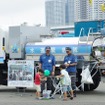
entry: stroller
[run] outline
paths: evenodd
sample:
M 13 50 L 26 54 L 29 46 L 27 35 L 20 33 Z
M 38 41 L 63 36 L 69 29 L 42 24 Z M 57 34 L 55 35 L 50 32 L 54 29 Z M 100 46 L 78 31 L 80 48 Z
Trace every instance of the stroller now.
M 47 86 L 48 85 L 47 82 L 45 82 L 44 87 L 46 88 L 43 90 L 42 94 L 43 94 L 43 99 L 50 99 L 53 98 L 56 93 L 55 93 L 55 89 L 57 85 L 57 79 L 54 76 L 49 76 L 50 79 L 52 79 L 50 81 L 52 83 L 52 87 L 51 88 L 54 88 L 54 90 L 53 89 L 52 90 L 48 88 Z M 53 92 L 54 91 L 54 92 Z
M 55 77 L 51 77 L 51 79 L 53 83 L 53 85 L 55 89 L 52 95 L 51 94 L 51 98 L 55 98 L 53 97 L 58 93 L 60 93 L 60 97 L 59 98 L 63 97 L 63 94 L 61 81 L 59 78 L 59 80 Z
M 54 89 L 55 88 L 53 93 L 51 95 L 51 90 L 47 90 L 47 83 L 45 83 L 45 90 L 43 90 L 43 99 L 53 99 L 54 97 L 58 92 L 61 93 L 60 98 L 63 96 L 62 86 L 60 80 L 57 80 L 57 78 L 53 76 L 50 76 L 51 80 L 53 84 Z
M 44 90 L 44 95 L 45 97 L 44 97 L 45 99 L 54 99 L 55 95 L 58 93 L 60 94 L 60 97 L 59 98 L 62 98 L 63 97 L 63 91 L 62 90 L 63 87 L 62 86 L 61 80 L 56 78 L 55 76 L 50 76 L 52 82 L 55 89 L 54 92 L 51 94 L 51 90 L 47 90 L 47 88 L 45 88 L 45 90 Z M 45 87 L 47 87 L 47 83 Z M 71 97 L 70 93 L 68 92 Z M 47 96 L 47 97 L 46 97 Z

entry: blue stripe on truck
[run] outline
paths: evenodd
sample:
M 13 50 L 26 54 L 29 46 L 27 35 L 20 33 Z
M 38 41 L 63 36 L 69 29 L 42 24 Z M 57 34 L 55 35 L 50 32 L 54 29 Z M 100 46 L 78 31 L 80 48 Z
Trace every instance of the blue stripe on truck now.
M 65 54 L 66 52 L 65 51 L 65 47 L 71 47 L 72 51 L 74 54 L 77 54 L 82 53 L 80 54 L 84 53 L 82 54 L 87 53 L 91 54 L 89 53 L 91 53 L 91 45 L 78 45 L 80 46 L 76 45 L 51 45 L 51 52 L 54 54 Z M 26 45 L 25 50 L 26 54 L 41 54 L 45 52 L 45 45 L 40 46 L 42 45 Z

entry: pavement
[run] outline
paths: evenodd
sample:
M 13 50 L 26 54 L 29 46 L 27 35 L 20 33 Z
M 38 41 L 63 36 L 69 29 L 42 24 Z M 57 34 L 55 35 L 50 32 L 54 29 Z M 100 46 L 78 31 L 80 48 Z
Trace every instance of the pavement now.
M 57 94 L 55 97 L 55 99 L 43 100 L 39 100 L 35 99 L 35 89 L 33 88 L 29 88 L 24 91 L 20 90 L 21 91 L 16 90 L 16 88 L 12 88 L 4 86 L 0 86 L 0 105 L 105 105 L 105 83 L 101 82 L 99 86 L 96 90 L 87 92 L 82 92 L 78 90 L 77 93 L 77 97 L 76 97 L 72 100 L 64 101 L 63 102 L 61 98 L 58 97 L 61 95 Z

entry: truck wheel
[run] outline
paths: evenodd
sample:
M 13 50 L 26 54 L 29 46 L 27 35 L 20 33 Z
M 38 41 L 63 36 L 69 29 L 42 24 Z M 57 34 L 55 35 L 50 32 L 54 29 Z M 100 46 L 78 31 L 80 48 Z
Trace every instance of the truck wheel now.
M 94 83 L 95 84 L 84 84 L 84 91 L 92 91 L 98 87 L 100 83 L 100 80 L 96 79 L 95 82 L 93 79 Z
M 99 70 L 93 78 L 93 80 L 94 84 L 84 84 L 84 91 L 92 91 L 98 87 L 100 83 L 100 76 L 101 78 Z M 78 82 L 76 83 L 77 87 L 80 87 L 78 89 L 83 90 L 82 88 L 83 87 L 79 85 L 81 85 L 81 76 L 78 76 Z M 97 71 L 94 69 L 92 73 L 91 74 L 91 75 L 95 73 L 93 72 Z
M 101 77 L 99 70 L 93 78 L 93 80 L 94 84 L 87 84 L 89 85 L 85 84 L 84 86 L 84 90 L 87 91 L 92 91 L 98 87 L 100 83 Z M 92 76 L 96 70 L 95 68 L 91 74 Z
M 92 91 L 98 87 L 100 83 L 100 79 L 99 81 L 98 79 L 94 81 L 94 84 L 84 84 L 84 91 Z M 76 84 L 78 88 L 79 87 L 78 89 L 83 90 L 82 88 L 83 87 L 79 85 L 81 85 L 80 82 L 78 86 L 78 84 Z

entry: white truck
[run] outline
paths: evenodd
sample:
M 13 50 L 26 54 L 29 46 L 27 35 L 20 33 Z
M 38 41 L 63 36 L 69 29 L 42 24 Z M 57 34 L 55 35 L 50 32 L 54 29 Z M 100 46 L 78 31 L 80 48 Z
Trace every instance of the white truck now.
M 34 60 L 35 62 L 35 66 L 37 66 L 38 65 L 39 57 L 41 54 L 45 52 L 45 46 L 51 46 L 51 51 L 53 55 L 54 53 L 56 60 L 56 70 L 55 75 L 58 74 L 59 74 L 59 67 L 58 65 L 62 63 L 65 55 L 66 55 L 65 48 L 66 47 L 71 47 L 73 52 L 77 57 L 78 58 L 77 71 L 77 87 L 81 85 L 81 77 L 80 75 L 82 71 L 83 66 L 89 65 L 90 66 L 90 70 L 93 80 L 94 84 L 84 84 L 84 90 L 88 91 L 93 90 L 97 88 L 101 80 L 102 72 L 105 69 L 104 64 L 105 63 L 104 60 L 105 42 L 105 37 L 99 33 L 100 34 L 90 35 L 90 34 L 87 36 L 81 37 L 81 35 L 78 37 L 72 37 L 64 38 L 60 37 L 46 38 L 41 40 L 39 34 L 37 35 L 35 35 L 35 31 L 34 27 L 28 27 L 18 26 L 16 27 L 10 27 L 9 32 L 9 51 L 8 51 L 1 49 L 1 52 L 5 52 L 5 57 L 0 53 L 2 56 L 0 57 L 4 57 L 4 63 L 3 61 L 1 65 L 0 63 L 0 84 L 6 85 L 7 83 L 7 73 L 8 69 L 7 62 L 9 60 L 15 59 L 13 60 Z M 3 41 L 3 37 L 1 37 L 0 39 L 2 43 Z M 1 43 L 1 47 L 3 47 L 5 45 Z M 80 86 L 79 88 L 81 89 Z
M 93 37 L 88 37 L 86 41 L 85 39 L 84 41 L 85 37 L 81 37 L 81 38 L 78 37 L 64 38 L 59 37 L 61 38 L 56 38 L 46 39 L 41 42 L 29 43 L 26 44 L 25 49 L 26 55 L 26 59 L 31 59 L 35 60 L 36 64 L 39 60 L 39 56 L 43 53 L 45 52 L 45 51 L 44 47 L 48 45 L 51 46 L 51 51 L 54 56 L 55 54 L 56 62 L 56 73 L 54 74 L 59 74 L 59 64 L 63 63 L 64 58 L 65 54 L 66 56 L 65 47 L 71 47 L 73 54 L 75 54 L 76 55 L 78 60 L 77 69 L 77 88 L 78 86 L 80 90 L 81 88 L 81 77 L 80 75 L 82 71 L 83 66 L 84 67 L 89 66 L 90 70 L 93 80 L 94 84 L 85 84 L 84 82 L 84 90 L 86 91 L 93 90 L 97 88 L 100 82 L 102 74 L 102 70 L 104 70 L 104 65 L 103 67 L 104 61 L 104 56 L 105 46 L 104 48 L 105 41 L 105 37 L 98 37 L 94 39 Z M 102 64 L 98 65 L 100 61 L 101 63 Z

